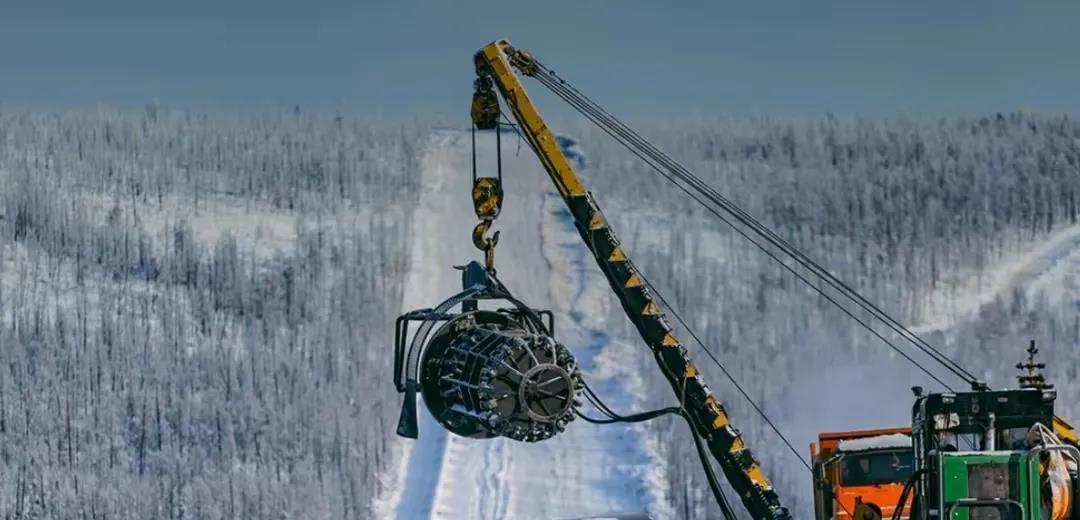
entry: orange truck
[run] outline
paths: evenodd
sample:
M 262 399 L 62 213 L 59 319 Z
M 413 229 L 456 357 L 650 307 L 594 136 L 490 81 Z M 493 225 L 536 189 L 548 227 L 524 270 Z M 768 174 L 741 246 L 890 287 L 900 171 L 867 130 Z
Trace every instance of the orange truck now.
M 810 445 L 814 474 L 815 516 L 817 520 L 870 520 L 880 518 L 891 518 L 905 484 L 913 472 L 913 453 L 911 441 L 911 428 L 890 428 L 826 433 L 820 434 L 817 442 Z M 909 518 L 906 509 L 901 518 Z

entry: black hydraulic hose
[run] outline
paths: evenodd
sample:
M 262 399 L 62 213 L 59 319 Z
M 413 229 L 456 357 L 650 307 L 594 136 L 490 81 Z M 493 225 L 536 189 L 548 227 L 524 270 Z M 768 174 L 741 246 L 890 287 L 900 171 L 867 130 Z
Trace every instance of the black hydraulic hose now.
M 905 484 L 892 515 L 890 520 L 901 520 L 903 511 L 906 505 L 906 503 L 916 482 L 926 471 L 926 469 L 921 469 L 913 473 Z
M 736 520 L 735 513 L 726 496 L 719 482 L 711 463 L 707 452 L 699 435 L 692 433 L 692 436 L 698 456 L 704 471 L 710 488 L 725 520 Z M 684 414 L 683 415 L 692 431 L 694 430 L 693 422 L 689 417 Z
M 690 429 L 697 453 L 711 491 L 718 505 L 725 520 L 736 520 L 735 513 L 722 488 L 711 464 L 709 455 L 700 436 L 695 427 L 693 421 L 683 408 L 682 403 L 683 396 L 680 396 L 680 406 L 664 408 L 640 413 L 627 415 L 618 414 L 611 410 L 583 380 L 582 383 L 586 398 L 609 419 L 598 419 L 587 416 L 577 410 L 576 414 L 582 419 L 594 424 L 633 423 L 648 421 L 666 415 L 676 415 L 683 418 Z
M 577 415 L 584 420 L 593 424 L 635 423 L 648 421 L 669 414 L 679 415 L 679 408 L 666 408 L 657 410 L 624 416 L 613 417 L 605 419 L 599 419 L 590 417 L 578 411 Z
M 588 422 L 595 424 L 632 423 L 647 421 L 667 414 L 682 415 L 682 407 L 670 407 L 632 414 L 626 415 L 619 414 L 610 409 L 588 385 L 586 381 L 582 381 L 582 386 L 586 397 L 607 419 L 597 419 L 589 417 L 578 411 L 577 415 Z

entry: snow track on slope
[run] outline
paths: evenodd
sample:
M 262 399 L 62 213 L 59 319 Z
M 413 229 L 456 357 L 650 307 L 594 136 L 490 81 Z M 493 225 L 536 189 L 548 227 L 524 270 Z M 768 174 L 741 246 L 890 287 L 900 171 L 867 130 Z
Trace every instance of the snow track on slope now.
M 423 161 L 424 172 L 417 206 L 412 217 L 413 240 L 410 252 L 410 267 L 405 282 L 402 309 L 409 310 L 434 305 L 460 288 L 460 282 L 456 283 L 447 263 L 440 260 L 456 253 L 466 253 L 457 240 L 453 241 L 444 236 L 442 227 L 447 220 L 467 217 L 469 213 L 462 214 L 461 208 L 449 206 L 447 198 L 440 195 L 448 188 L 444 185 L 454 175 L 444 169 L 452 167 L 446 152 L 452 149 L 459 137 L 451 133 L 438 133 L 431 139 Z M 429 497 L 437 482 L 446 446 L 446 433 L 422 410 L 419 416 L 421 442 L 413 442 L 394 437 L 392 443 L 392 456 L 398 460 L 385 493 L 376 500 L 375 513 L 380 518 L 426 518 L 430 516 L 432 502 Z M 460 256 L 462 260 L 470 257 Z
M 551 519 L 653 509 L 666 486 L 655 454 L 647 448 L 641 427 L 617 425 L 599 427 L 579 420 L 571 423 L 568 431 L 544 443 L 530 444 L 501 439 L 475 440 L 445 434 L 423 409 L 419 440 L 406 442 L 395 488 L 378 511 L 384 516 L 405 520 L 436 519 Z M 515 295 L 532 306 L 554 309 L 556 317 L 556 336 L 575 353 L 588 380 L 615 409 L 628 410 L 638 403 L 644 384 L 628 371 L 633 364 L 620 362 L 644 347 L 614 340 L 602 331 L 609 305 L 614 305 L 606 283 L 573 227 L 572 221 L 530 150 L 504 143 L 505 203 L 496 227 L 503 230 L 495 257 L 500 276 Z M 475 221 L 470 202 L 470 140 L 467 132 L 439 132 L 425 158 L 423 189 L 414 217 L 412 263 L 403 307 L 408 309 L 433 305 L 460 288 L 460 274 L 448 267 L 480 257 L 468 236 Z M 490 134 L 479 134 L 478 140 L 481 175 L 486 165 L 494 166 L 494 147 Z
M 1047 240 L 1033 245 L 1030 250 L 988 270 L 989 280 L 983 286 L 961 291 L 945 311 L 930 313 L 937 319 L 911 328 L 915 333 L 920 334 L 949 330 L 961 323 L 976 319 L 981 308 L 1013 290 L 1023 290 L 1029 297 L 1039 292 L 1064 298 L 1075 294 L 1080 284 L 1080 225 L 1067 227 L 1053 234 Z

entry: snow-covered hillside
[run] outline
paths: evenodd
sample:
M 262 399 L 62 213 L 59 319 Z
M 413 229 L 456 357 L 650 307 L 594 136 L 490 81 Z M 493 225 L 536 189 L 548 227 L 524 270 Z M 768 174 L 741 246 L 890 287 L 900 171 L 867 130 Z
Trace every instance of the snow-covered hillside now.
M 468 134 L 335 114 L 284 112 L 246 115 L 174 112 L 151 106 L 144 111 L 0 112 L 0 512 L 21 518 L 554 518 L 644 510 L 660 518 L 708 518 L 716 514 L 684 425 L 667 418 L 636 427 L 572 424 L 567 433 L 540 445 L 458 439 L 425 422 L 416 443 L 393 436 L 399 401 L 390 384 L 392 323 L 400 311 L 441 301 L 460 281 L 452 266 L 478 257 L 468 239 L 475 218 L 469 205 Z M 1080 232 L 1076 229 L 1080 188 L 1080 125 L 1066 117 L 1011 114 L 935 120 L 704 120 L 645 123 L 642 132 L 746 209 L 993 385 L 1007 386 L 1028 339 L 1039 340 L 1065 417 L 1080 418 L 1077 351 L 1080 340 Z M 571 128 L 574 157 L 629 254 L 794 443 L 802 447 L 822 431 L 907 423 L 911 384 L 932 387 L 925 377 L 592 129 Z M 525 301 L 556 310 L 558 337 L 576 352 L 592 385 L 618 411 L 672 405 L 672 397 L 577 237 L 530 150 L 505 134 L 507 198 L 497 259 L 503 279 Z M 810 479 L 800 464 L 696 347 L 690 352 L 797 518 L 809 516 Z M 493 169 L 491 139 L 482 139 L 481 164 Z
M 969 317 L 987 313 L 986 304 L 1018 291 L 1029 296 L 1054 278 L 1070 281 L 1069 262 L 1076 254 L 1073 195 L 1077 190 L 1077 127 L 1015 114 L 1006 118 L 956 121 L 934 125 L 907 121 L 888 123 L 826 121 L 802 126 L 758 121 L 748 125 L 728 124 L 657 133 L 657 139 L 720 188 L 903 320 L 917 325 L 952 356 L 996 383 L 1008 385 L 1023 343 L 1006 335 L 985 334 L 976 345 L 963 339 Z M 632 256 L 684 314 L 796 446 L 804 446 L 821 431 L 905 424 L 909 419 L 910 385 L 928 385 L 928 378 L 713 220 L 605 142 L 598 132 L 580 131 L 587 139 L 575 143 L 575 157 L 587 152 L 590 165 L 583 172 Z M 659 454 L 665 461 L 639 480 L 655 499 L 643 506 L 662 517 L 696 517 L 710 515 L 711 502 L 686 435 L 676 423 L 657 422 L 639 440 L 648 454 Z M 789 506 L 799 515 L 808 514 L 811 481 L 800 464 L 699 351 L 695 353 L 709 380 L 728 405 Z M 636 407 L 670 405 L 669 392 L 647 356 L 634 349 L 635 337 L 609 296 L 601 295 L 572 314 L 598 320 L 604 337 L 621 337 L 628 346 L 615 366 L 635 379 L 628 396 Z M 436 499 L 449 505 L 442 514 L 470 513 L 483 518 L 507 517 L 506 501 L 514 502 L 516 482 L 501 462 L 491 467 L 507 494 L 487 503 L 494 509 L 474 505 L 478 481 L 453 494 L 439 488 Z M 460 464 L 480 473 L 486 464 L 454 447 L 441 462 L 441 472 Z M 1041 335 L 1054 342 L 1063 332 L 1050 316 L 1012 320 L 1056 328 Z M 513 167 L 542 176 L 530 157 Z M 1067 296 L 1049 305 L 1066 314 L 1073 311 Z M 512 232 L 534 226 L 504 219 L 504 228 Z M 1068 356 L 1073 342 L 1051 346 L 1058 356 Z M 583 249 L 555 252 L 576 262 Z M 1026 155 L 1051 157 L 1032 169 Z M 588 258 L 581 265 L 586 276 L 597 271 Z M 506 457 L 528 457 L 526 448 L 518 447 Z M 1046 186 L 1060 186 L 1056 196 L 1049 195 Z M 1043 211 L 1030 210 L 1041 201 L 1049 206 Z M 543 480 L 531 482 L 531 488 L 543 489 Z
M 1076 200 L 1080 192 L 1080 125 L 1066 117 L 1044 117 L 1018 113 L 988 117 L 930 120 L 821 120 L 798 123 L 765 119 L 697 121 L 678 125 L 645 125 L 644 133 L 711 184 L 902 321 L 911 324 L 940 325 L 926 337 L 966 367 L 998 386 L 1013 385 L 1014 366 L 1030 338 L 1040 341 L 1049 374 L 1065 396 L 1075 394 L 1080 320 L 1072 293 Z M 721 224 L 712 219 L 594 131 L 578 131 L 592 166 L 590 184 L 638 265 L 685 316 L 797 448 L 808 444 L 821 431 L 902 425 L 909 421 L 912 385 L 936 388 L 928 378 Z M 789 507 L 801 518 L 810 514 L 811 480 L 804 467 L 701 354 L 692 350 L 712 387 L 726 404 Z M 663 442 L 674 506 L 683 518 L 716 515 L 688 443 Z M 1062 398 L 1059 409 L 1067 417 L 1080 415 L 1079 402 Z M 671 440 L 680 434 L 669 426 L 657 428 L 656 438 Z M 663 382 L 655 381 L 653 394 L 664 396 Z
M 233 115 L 101 111 L 89 113 L 41 114 L 6 111 L 0 114 L 0 357 L 0 511 L 12 518 L 367 518 L 380 484 L 372 475 L 389 464 L 386 442 L 393 423 L 392 390 L 381 378 L 390 370 L 387 326 L 397 314 L 406 269 L 409 198 L 417 179 L 412 146 L 421 146 L 423 131 L 408 126 L 304 114 Z

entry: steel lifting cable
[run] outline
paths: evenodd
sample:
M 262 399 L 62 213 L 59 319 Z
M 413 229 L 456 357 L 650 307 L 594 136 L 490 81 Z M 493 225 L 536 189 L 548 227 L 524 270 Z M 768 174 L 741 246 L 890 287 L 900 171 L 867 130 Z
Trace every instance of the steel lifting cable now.
M 829 295 L 813 284 L 803 275 L 784 262 L 771 251 L 700 199 L 698 195 L 676 181 L 670 174 L 666 172 L 637 150 L 628 146 L 620 138 L 594 118 L 590 111 L 579 106 L 575 100 L 564 97 L 554 88 L 548 87 L 561 98 L 576 108 L 587 118 L 612 137 L 628 148 L 634 154 L 666 179 L 747 240 L 828 301 L 887 345 L 899 355 L 922 371 L 929 377 L 951 391 L 950 386 L 923 366 Z M 722 371 L 729 380 L 743 395 L 761 416 L 801 460 L 801 456 L 773 424 L 756 403 L 743 390 L 741 386 L 700 339 L 655 287 L 642 275 L 643 281 L 650 289 L 674 315 L 701 348 Z M 522 138 L 517 125 L 509 124 L 518 134 Z M 527 144 L 536 151 L 531 142 L 526 140 Z
M 763 224 L 751 216 L 621 122 L 543 66 L 538 64 L 535 77 L 550 90 L 572 106 L 663 176 L 779 263 L 820 294 L 825 295 L 821 289 L 807 280 L 760 243 L 754 240 L 698 197 L 693 196 L 688 188 L 675 181 L 672 177 L 677 177 L 759 236 L 775 247 L 861 308 L 869 313 L 931 358 L 968 383 L 975 383 L 977 379 L 957 363 L 942 353 L 811 259 Z M 863 327 L 874 332 L 866 323 L 858 319 L 832 298 L 827 296 L 827 300 L 842 309 Z M 951 390 L 949 386 L 905 354 L 901 354 L 939 383 Z M 896 347 L 875 332 L 876 336 L 899 352 Z M 665 172 L 661 165 L 670 171 Z
M 730 382 L 789 450 L 811 474 L 816 483 L 821 478 L 815 473 L 811 465 L 807 462 L 790 441 L 758 404 L 711 351 L 677 311 L 644 275 L 639 272 L 644 284 L 668 309 L 676 319 L 691 336 L 697 344 L 716 365 Z M 853 517 L 852 512 L 848 510 L 846 506 L 838 502 L 840 506 L 849 516 Z M 699 441 L 695 437 L 695 443 Z
M 638 150 L 626 144 L 620 136 L 617 131 L 609 128 L 597 119 L 601 119 L 588 106 L 584 106 L 573 97 L 565 96 L 559 92 L 556 85 L 549 84 L 542 80 L 541 82 L 570 105 L 578 109 L 581 114 L 594 123 L 602 130 L 622 144 L 636 156 L 644 161 L 656 171 L 692 199 L 696 201 L 747 240 L 752 242 L 759 249 L 784 267 L 800 280 L 804 282 L 855 321 L 859 323 L 889 346 L 905 359 L 912 363 L 944 387 L 949 388 L 942 380 L 889 341 L 865 322 L 852 314 L 850 310 L 841 305 L 794 269 L 785 263 L 778 257 L 724 217 L 711 208 L 695 194 L 684 186 L 677 183 L 670 173 L 666 173 Z M 761 407 L 742 386 L 704 343 L 701 338 L 678 313 L 662 294 L 644 275 L 638 274 L 648 288 L 672 314 L 705 353 L 719 368 L 755 411 L 766 423 L 804 467 L 813 474 L 813 468 L 806 461 L 794 446 Z M 699 455 L 705 468 L 706 477 L 712 482 L 715 477 L 701 446 L 700 434 L 696 431 L 691 432 L 694 441 L 698 445 Z M 718 500 L 720 506 L 724 509 L 724 501 Z M 590 399 L 593 404 L 604 405 Z M 587 417 L 583 417 L 587 421 L 591 420 Z M 693 426 L 691 421 L 690 425 L 692 431 Z M 718 493 L 716 488 L 714 494 Z
M 649 289 L 669 310 L 677 320 L 689 333 L 696 343 L 719 368 L 728 380 L 733 384 L 743 397 L 781 440 L 792 454 L 812 473 L 812 468 L 795 448 L 791 442 L 757 403 L 719 360 L 663 295 L 643 274 L 639 272 L 643 282 Z M 637 150 L 630 148 L 631 152 L 635 154 L 697 202 L 705 207 L 747 239 L 759 247 L 769 256 L 789 269 L 796 276 L 812 287 L 814 286 L 799 273 L 792 270 L 771 252 L 761 246 L 751 237 L 737 227 L 732 225 L 728 220 L 699 199 L 697 195 L 676 182 L 666 173 L 651 162 L 649 158 L 642 156 Z M 917 362 L 913 360 L 883 337 L 877 336 L 891 346 L 901 355 L 918 366 Z M 864 327 L 868 326 L 825 294 L 821 294 L 850 315 L 853 319 L 862 323 Z M 944 385 L 936 376 L 920 366 L 932 378 Z M 596 123 L 592 116 L 586 112 L 582 112 L 586 117 Z M 573 100 L 564 98 L 569 104 L 576 105 Z M 606 127 L 601 126 L 602 130 L 608 131 Z M 614 139 L 619 140 L 618 136 L 612 135 Z M 695 442 L 698 434 L 695 430 Z M 869 329 L 876 334 L 875 330 Z
M 810 282 L 805 276 L 783 261 L 773 252 L 749 235 L 741 227 L 737 226 L 700 198 L 700 196 L 675 180 L 673 176 L 658 166 L 654 161 L 637 150 L 628 146 L 629 150 L 670 182 L 743 237 L 750 242 L 817 293 L 834 305 L 853 320 L 865 328 L 899 355 L 917 367 L 929 377 L 951 391 L 953 389 L 939 377 L 919 363 L 863 320 L 859 318 L 852 312 L 819 287 Z M 624 145 L 620 137 L 594 119 L 593 115 L 588 112 L 582 112 L 584 116 L 597 124 L 600 128 Z M 568 103 L 575 104 L 573 100 L 564 98 Z
M 633 152 L 632 146 L 637 146 L 641 152 L 667 167 L 676 176 L 693 187 L 736 219 L 783 252 L 865 310 L 869 312 L 932 358 L 963 379 L 974 383 L 975 378 L 955 362 L 942 354 L 908 329 L 801 252 L 712 188 L 628 127 L 612 116 L 553 73 L 548 76 L 541 74 L 547 70 L 540 68 L 537 75 L 543 84 L 580 111 L 588 112 L 594 116 L 589 118 L 604 130 L 616 133 L 613 137 Z M 659 171 L 658 166 L 650 161 L 650 166 Z
M 710 200 L 727 211 L 743 224 L 748 226 L 772 245 L 778 248 L 801 265 L 858 306 L 879 320 L 914 346 L 953 373 L 973 386 L 979 381 L 969 372 L 856 291 L 819 264 L 815 262 L 759 221 L 755 219 L 695 176 L 684 167 L 653 146 L 616 119 L 615 123 L 622 126 L 623 130 L 629 132 L 647 147 L 652 149 L 655 157 L 663 161 L 685 181 L 704 193 Z

